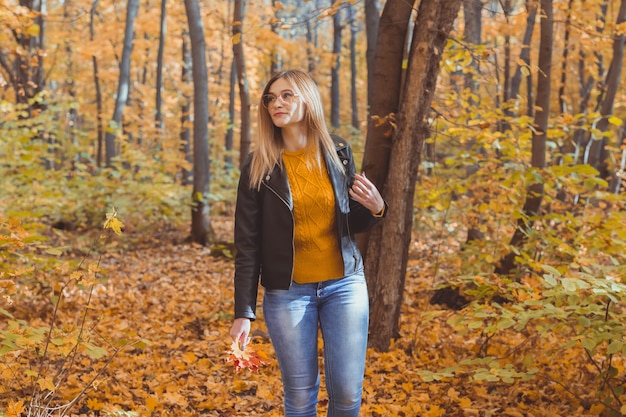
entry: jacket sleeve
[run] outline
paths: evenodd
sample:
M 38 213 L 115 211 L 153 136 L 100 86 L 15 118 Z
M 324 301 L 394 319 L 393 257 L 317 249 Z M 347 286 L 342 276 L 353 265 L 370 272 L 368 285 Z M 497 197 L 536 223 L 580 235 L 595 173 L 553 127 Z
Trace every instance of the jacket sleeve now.
M 384 209 L 382 217 L 376 217 L 365 207 L 355 200 L 350 197 L 350 209 L 349 222 L 351 233 L 360 233 L 368 230 L 386 216 L 388 211 L 388 203 L 384 200 Z M 351 187 L 356 170 L 353 153 L 350 146 L 346 144 L 344 155 L 340 155 L 340 159 L 347 160 L 346 169 L 346 174 L 348 177 L 348 187 Z
M 256 307 L 261 261 L 261 249 L 260 245 L 261 235 L 261 209 L 260 192 L 250 188 L 250 179 L 249 174 L 251 158 L 250 154 L 242 167 L 238 187 L 235 213 L 234 242 L 236 251 L 235 260 L 234 290 L 235 294 L 235 318 L 248 318 L 252 320 L 256 319 Z

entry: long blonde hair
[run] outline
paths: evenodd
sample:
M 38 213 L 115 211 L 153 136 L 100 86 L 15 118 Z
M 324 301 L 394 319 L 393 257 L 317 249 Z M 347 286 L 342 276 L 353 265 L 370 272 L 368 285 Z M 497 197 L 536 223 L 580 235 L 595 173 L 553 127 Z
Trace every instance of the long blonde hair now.
M 308 139 L 307 152 L 313 152 L 314 160 L 318 167 L 322 166 L 322 155 L 326 154 L 342 173 L 344 168 L 336 152 L 335 146 L 327 128 L 320 93 L 317 85 L 309 73 L 299 70 L 286 70 L 274 74 L 268 82 L 262 92 L 261 99 L 267 93 L 274 82 L 279 79 L 284 79 L 292 85 L 295 93 L 299 96 L 305 104 L 304 109 L 304 121 Z M 270 173 L 276 165 L 282 166 L 281 161 L 281 153 L 284 147 L 280 128 L 274 125 L 268 111 L 259 100 L 258 111 L 257 145 L 253 153 L 250 171 L 250 188 L 259 190 L 266 175 Z

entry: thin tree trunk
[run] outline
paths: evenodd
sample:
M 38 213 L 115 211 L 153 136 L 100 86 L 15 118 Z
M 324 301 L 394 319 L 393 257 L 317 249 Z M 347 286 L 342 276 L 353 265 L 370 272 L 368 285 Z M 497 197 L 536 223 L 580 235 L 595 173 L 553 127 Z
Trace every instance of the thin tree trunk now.
M 118 83 L 117 95 L 113 115 L 111 121 L 113 129 L 107 129 L 105 136 L 105 158 L 107 167 L 111 166 L 113 158 L 117 155 L 116 142 L 116 136 L 122 119 L 123 111 L 128 99 L 130 86 L 130 67 L 134 33 L 133 29 L 135 20 L 138 14 L 139 0 L 128 0 L 124 41 Z
M 191 98 L 187 93 L 183 93 L 183 103 L 181 109 L 181 121 L 180 144 L 180 150 L 185 161 L 191 164 L 192 162 L 190 130 L 189 127 L 191 124 Z M 184 30 L 182 37 L 182 59 L 183 63 L 181 80 L 183 85 L 188 85 L 191 80 L 192 58 L 188 42 L 189 32 Z M 184 165 L 181 170 L 182 180 L 182 185 L 188 185 L 193 183 L 193 172 L 188 170 Z
M 534 170 L 544 168 L 546 163 L 546 138 L 548 126 L 551 86 L 551 77 L 553 42 L 553 9 L 552 0 L 541 0 L 541 8 L 540 39 L 539 52 L 537 94 L 535 119 L 532 137 L 532 149 L 531 164 Z M 528 185 L 526 199 L 522 211 L 522 215 L 509 245 L 513 247 L 520 247 L 526 240 L 533 223 L 532 217 L 539 213 L 543 196 L 544 188 L 543 182 L 539 181 Z M 496 269 L 497 274 L 509 274 L 515 266 L 515 252 L 511 251 L 502 258 L 500 264 Z
M 428 135 L 427 117 L 435 90 L 442 54 L 460 6 L 461 0 L 432 0 L 420 3 L 409 57 L 404 91 L 397 119 L 397 128 L 394 133 L 389 166 L 385 189 L 389 205 L 389 210 L 386 220 L 373 230 L 367 249 L 366 274 L 370 274 L 369 284 L 371 297 L 370 346 L 383 351 L 389 350 L 391 339 L 395 337 L 401 308 L 413 219 L 413 198 L 423 144 Z M 377 269 L 372 269 L 372 259 L 378 260 L 374 264 Z
M 606 78 L 603 84 L 602 99 L 600 111 L 602 118 L 595 127 L 601 132 L 606 132 L 609 124 L 609 118 L 612 114 L 615 99 L 619 86 L 623 64 L 625 38 L 622 31 L 620 31 L 613 36 L 613 54 Z M 599 171 L 600 177 L 605 179 L 609 177 L 608 165 L 607 160 L 608 155 L 607 148 L 607 135 L 602 135 L 599 139 L 591 141 L 588 163 Z M 626 20 L 626 0 L 622 0 L 620 4 L 616 25 L 617 28 L 621 27 Z
M 331 69 L 331 108 L 330 112 L 331 126 L 336 129 L 340 126 L 340 72 L 342 43 L 342 33 L 341 10 L 339 8 L 333 16 L 333 45 L 332 49 L 333 57 L 333 61 Z M 338 7 L 335 3 L 342 0 L 331 0 L 333 7 Z
M 465 29 L 464 30 L 465 40 L 474 48 L 482 44 L 482 0 L 464 0 L 463 5 Z M 471 63 L 472 71 L 467 72 L 464 77 L 464 88 L 469 94 L 469 104 L 475 106 L 479 104 L 473 97 L 477 95 L 478 85 L 476 79 L 479 73 L 479 64 L 477 59 L 473 58 Z M 484 235 L 481 231 L 478 224 L 480 220 L 475 221 L 477 222 L 468 225 L 467 242 L 483 239 Z M 478 164 L 474 163 L 466 167 L 466 177 L 469 177 L 478 171 Z M 470 153 L 476 144 L 476 140 L 468 139 L 466 145 L 466 150 Z M 484 155 L 484 149 L 480 148 L 479 152 Z
M 380 15 L 379 0 L 365 0 L 365 17 L 366 35 L 367 49 L 366 53 L 368 81 L 367 87 L 368 91 L 367 97 L 368 113 L 372 104 L 372 94 L 374 90 L 373 80 L 377 38 L 380 19 Z
M 571 21 L 573 10 L 573 4 L 574 0 L 569 0 L 566 12 L 567 14 L 564 27 L 564 43 L 562 55 L 560 83 L 558 93 L 559 111 L 562 113 L 569 113 L 568 105 L 565 94 L 567 82 L 568 64 L 570 45 L 570 33 Z
M 618 194 L 621 192 L 622 184 L 622 180 L 626 173 L 626 131 L 623 127 L 621 130 L 620 140 L 622 145 L 621 147 L 622 151 L 619 165 L 618 165 L 612 175 L 610 184 L 609 188 L 612 193 Z
M 270 75 L 272 75 L 280 70 L 282 66 L 282 59 L 277 45 L 272 49 L 270 69 Z M 275 37 L 280 37 L 278 30 L 280 23 L 280 11 L 276 4 L 278 0 L 272 0 L 272 5 L 275 12 L 275 16 L 276 22 L 273 22 L 270 27 L 272 32 L 277 36 Z M 308 25 L 308 19 L 307 22 Z
M 242 166 L 250 150 L 251 139 L 250 108 L 250 98 L 243 45 L 243 24 L 245 5 L 245 0 L 235 0 L 234 5 L 233 24 L 232 28 L 233 34 L 233 50 L 237 71 L 237 80 L 239 88 L 241 125 L 240 128 L 241 133 L 239 166 Z
M 504 37 L 504 52 L 503 75 L 503 96 L 502 103 L 506 106 L 508 105 L 511 98 L 511 53 L 511 37 L 507 30 L 507 32 Z M 510 27 L 510 22 L 509 18 L 511 9 L 511 0 L 505 0 L 500 3 L 502 6 L 507 28 Z
M 530 53 L 531 51 L 530 44 L 534 30 L 537 11 L 537 6 L 532 1 L 527 1 L 526 6 L 527 12 L 526 27 L 522 42 L 522 47 L 520 55 L 520 59 L 523 63 L 522 65 L 518 64 L 514 75 L 511 81 L 511 88 L 510 95 L 512 99 L 517 100 L 520 90 L 522 78 L 522 68 L 530 69 Z M 526 78 L 528 82 L 527 95 L 528 100 L 527 109 L 527 115 L 531 116 L 532 114 L 533 99 L 532 92 L 532 75 L 528 69 Z M 507 114 L 512 115 L 509 109 Z
M 96 55 L 92 55 L 93 76 L 96 95 L 96 108 L 97 112 L 96 117 L 96 130 L 97 134 L 96 143 L 96 161 L 97 167 L 101 167 L 103 160 L 103 144 L 104 138 L 103 119 L 102 96 L 99 78 L 98 63 Z M 90 41 L 93 41 L 95 37 L 95 16 L 99 1 L 100 0 L 94 0 L 90 12 Z
M 349 15 L 348 20 L 351 32 L 350 45 L 350 59 L 351 79 L 351 100 L 352 116 L 351 118 L 352 126 L 355 130 L 359 130 L 358 103 L 358 91 L 356 83 L 357 79 L 357 53 L 356 49 L 358 33 L 358 25 L 356 21 L 354 7 L 352 4 L 348 4 L 348 11 Z
M 75 77 L 73 61 L 74 58 L 72 44 L 70 40 L 71 36 L 69 36 L 65 41 L 65 51 L 67 55 L 66 61 L 67 71 L 65 79 L 65 87 L 72 102 L 76 102 L 76 96 Z M 78 144 L 76 132 L 78 128 L 77 108 L 73 106 L 67 111 L 66 124 L 66 137 L 73 146 L 78 150 Z M 71 12 L 72 0 L 66 0 L 63 6 L 64 14 L 64 21 L 68 23 L 70 33 L 74 32 L 71 24 L 71 20 L 73 16 Z M 80 162 L 80 153 L 76 152 L 72 157 L 74 162 Z
M 229 122 L 225 137 L 225 155 L 224 162 L 227 170 L 231 170 L 233 166 L 233 158 L 232 154 L 234 149 L 234 131 L 235 109 L 235 95 L 237 82 L 236 63 L 234 59 L 233 59 L 231 64 L 229 90 Z
M 208 133 L 209 111 L 209 99 L 208 76 L 206 57 L 206 44 L 202 17 L 197 0 L 184 0 L 188 23 L 191 43 L 193 90 L 194 123 L 193 130 L 193 182 L 191 222 L 191 240 L 202 245 L 208 245 L 213 239 L 209 211 L 210 173 L 210 158 Z
M 155 88 L 156 92 L 156 99 L 155 104 L 156 108 L 155 115 L 155 120 L 156 128 L 162 131 L 164 127 L 162 117 L 162 99 L 163 77 L 163 61 L 165 45 L 166 31 L 166 16 L 167 8 L 166 10 L 167 0 L 161 0 L 160 36 L 159 41 L 157 59 L 157 65 L 156 84 Z

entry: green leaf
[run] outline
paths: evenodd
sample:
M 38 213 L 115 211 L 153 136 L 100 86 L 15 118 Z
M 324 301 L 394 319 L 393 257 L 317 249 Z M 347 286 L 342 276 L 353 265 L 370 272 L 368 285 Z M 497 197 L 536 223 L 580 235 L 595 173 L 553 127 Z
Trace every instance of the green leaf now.
M 49 248 L 44 252 L 46 253 L 53 256 L 59 256 L 63 254 L 63 250 L 59 248 Z
M 615 341 L 611 343 L 610 343 L 608 347 L 607 348 L 607 353 L 610 354 L 614 354 L 618 352 L 622 349 L 624 345 L 623 342 L 619 341 Z
M 587 339 L 583 339 L 581 343 L 584 348 L 591 351 L 592 350 L 594 350 L 596 346 L 596 342 L 592 339 L 586 338 Z
M 94 359 L 99 359 L 107 355 L 107 353 L 106 349 L 96 346 L 93 345 L 89 343 L 83 343 L 86 349 L 86 354 L 89 356 Z
M 10 318 L 14 318 L 14 316 L 6 310 L 1 308 L 0 309 L 0 314 L 4 315 Z
M 557 285 L 557 282 L 553 275 L 549 274 L 544 274 L 543 277 L 547 284 L 549 284 L 549 287 L 553 287 Z
M 512 326 L 516 323 L 516 321 L 510 318 L 506 318 L 501 320 L 497 323 L 497 328 L 501 330 L 504 329 L 506 329 Z
M 564 290 L 570 292 L 575 292 L 577 289 L 576 283 L 573 280 L 569 279 L 566 278 L 561 281 L 563 286 Z

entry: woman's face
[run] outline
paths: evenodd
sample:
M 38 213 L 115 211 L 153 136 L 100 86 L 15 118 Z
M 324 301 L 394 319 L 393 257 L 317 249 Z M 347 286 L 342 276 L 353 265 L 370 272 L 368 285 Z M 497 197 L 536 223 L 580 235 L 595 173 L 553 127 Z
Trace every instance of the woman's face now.
M 270 87 L 267 94 L 263 96 L 263 101 L 272 120 L 275 125 L 280 128 L 290 127 L 299 125 L 303 122 L 304 116 L 304 103 L 301 97 L 294 92 L 294 88 L 287 80 L 280 78 L 275 81 Z

